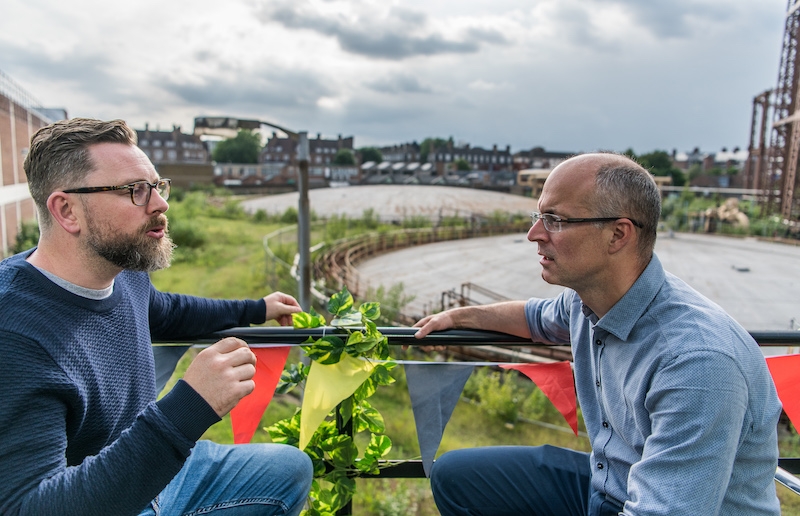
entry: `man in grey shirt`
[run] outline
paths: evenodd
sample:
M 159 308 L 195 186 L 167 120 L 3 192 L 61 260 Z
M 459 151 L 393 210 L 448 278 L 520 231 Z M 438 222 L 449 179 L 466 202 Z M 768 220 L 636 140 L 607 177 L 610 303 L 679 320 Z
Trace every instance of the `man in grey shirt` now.
M 776 515 L 781 512 L 773 481 L 778 455 L 776 427 L 781 408 L 762 353 L 747 332 L 718 306 L 666 271 L 653 253 L 660 212 L 660 193 L 650 174 L 630 158 L 613 154 L 586 154 L 569 159 L 557 167 L 546 181 L 527 239 L 537 243 L 544 281 L 568 287 L 559 297 L 453 309 L 418 321 L 419 336 L 453 327 L 500 331 L 555 344 L 571 343 L 577 392 L 592 447 L 591 454 L 552 447 L 495 447 L 453 451 L 442 456 L 432 467 L 431 482 L 435 500 L 443 515 L 551 514 L 556 515 L 665 514 L 721 514 Z

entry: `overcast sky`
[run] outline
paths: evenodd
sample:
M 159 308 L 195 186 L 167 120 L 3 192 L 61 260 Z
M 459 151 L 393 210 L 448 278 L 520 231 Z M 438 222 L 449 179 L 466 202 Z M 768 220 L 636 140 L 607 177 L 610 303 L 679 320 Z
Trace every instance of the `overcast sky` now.
M 166 130 L 177 124 L 190 133 L 197 115 L 222 115 L 263 120 L 324 137 L 355 136 L 355 146 L 392 144 L 438 136 L 483 147 L 510 145 L 512 152 L 538 146 L 554 151 L 635 150 L 638 154 L 657 149 L 687 151 L 699 146 L 705 152 L 748 145 L 753 96 L 776 85 L 787 0 L 403 0 L 138 0 L 127 2 L 91 0 L 3 0 L 0 6 L 0 69 L 47 107 L 66 107 L 70 117 L 123 118 L 140 130 L 146 124 Z

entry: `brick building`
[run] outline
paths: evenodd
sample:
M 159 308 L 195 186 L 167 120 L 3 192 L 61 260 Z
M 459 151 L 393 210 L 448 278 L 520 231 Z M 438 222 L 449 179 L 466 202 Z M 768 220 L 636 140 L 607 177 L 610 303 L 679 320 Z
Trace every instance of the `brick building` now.
M 138 145 L 150 159 L 153 164 L 157 166 L 164 163 L 177 164 L 206 164 L 210 162 L 209 153 L 205 146 L 198 136 L 182 133 L 180 126 L 176 126 L 170 131 L 151 130 L 147 123 L 144 130 L 136 130 L 138 141 Z
M 309 187 L 326 186 L 332 178 L 338 181 L 357 180 L 358 167 L 346 167 L 336 170 L 333 164 L 333 160 L 339 150 L 346 149 L 354 153 L 354 140 L 352 136 L 343 138 L 340 134 L 337 139 L 323 139 L 318 132 L 316 139 L 309 137 Z M 267 170 L 271 171 L 271 183 L 294 184 L 297 176 L 297 143 L 294 139 L 278 137 L 274 131 L 259 155 L 259 161 Z M 341 176 L 333 178 L 336 175 Z
M 67 118 L 66 111 L 61 109 L 45 109 L 25 90 L 0 70 L 0 243 L 2 256 L 7 256 L 15 242 L 18 231 L 23 221 L 35 220 L 36 214 L 34 204 L 29 192 L 23 167 L 23 163 L 29 147 L 30 139 L 37 130 L 59 119 Z
M 527 151 L 519 151 L 513 155 L 513 165 L 515 170 L 532 169 L 552 169 L 576 153 L 572 152 L 567 152 L 547 151 L 541 147 L 535 147 Z
M 378 149 L 380 151 L 384 161 L 393 162 L 406 162 L 413 163 L 421 161 L 421 147 L 415 140 L 414 142 L 382 147 Z
M 182 133 L 180 126 L 173 125 L 172 131 L 151 130 L 149 124 L 145 124 L 145 130 L 136 130 L 139 148 L 146 154 L 162 177 L 171 178 L 173 186 L 186 188 L 198 185 L 211 185 L 214 179 L 214 171 L 210 158 L 210 153 L 206 145 L 198 136 Z
M 503 149 L 498 149 L 497 145 L 493 145 L 492 149 L 485 149 L 481 147 L 472 147 L 468 144 L 461 146 L 454 146 L 451 141 L 444 145 L 431 149 L 427 157 L 427 162 L 432 164 L 439 175 L 444 175 L 455 170 L 455 162 L 462 160 L 468 162 L 472 171 L 498 172 L 510 171 L 512 167 L 512 156 L 508 145 Z

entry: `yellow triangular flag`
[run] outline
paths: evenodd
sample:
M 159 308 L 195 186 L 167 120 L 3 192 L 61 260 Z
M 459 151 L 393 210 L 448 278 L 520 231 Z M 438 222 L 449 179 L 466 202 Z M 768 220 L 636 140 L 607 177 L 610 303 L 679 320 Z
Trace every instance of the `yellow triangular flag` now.
M 339 403 L 350 396 L 371 374 L 376 364 L 362 360 L 358 360 L 345 354 L 339 363 L 331 365 L 324 365 L 316 362 L 312 362 L 306 382 L 302 406 L 299 449 L 304 450 L 314 433 L 330 411 Z

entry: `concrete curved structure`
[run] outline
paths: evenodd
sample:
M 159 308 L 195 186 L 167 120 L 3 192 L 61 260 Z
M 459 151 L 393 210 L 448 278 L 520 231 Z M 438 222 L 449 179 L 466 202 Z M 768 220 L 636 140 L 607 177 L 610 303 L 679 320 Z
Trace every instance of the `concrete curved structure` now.
M 336 188 L 314 189 L 309 191 L 309 199 L 310 209 L 320 216 L 346 215 L 350 218 L 360 218 L 365 210 L 371 209 L 383 220 L 390 221 L 418 215 L 434 217 L 456 215 L 467 216 L 471 214 L 490 214 L 495 210 L 525 214 L 536 210 L 537 200 L 527 197 L 476 189 L 440 186 L 400 185 L 365 185 Z M 253 212 L 263 208 L 268 214 L 281 214 L 288 208 L 297 208 L 299 197 L 297 192 L 244 200 L 242 204 L 246 211 Z
M 678 276 L 725 309 L 747 329 L 783 331 L 800 326 L 800 247 L 756 240 L 696 234 L 660 234 L 657 241 L 656 252 L 667 270 Z M 417 297 L 405 310 L 410 315 L 423 315 L 426 311 L 439 310 L 442 292 L 452 289 L 460 290 L 461 283 L 471 282 L 509 298 L 521 299 L 556 295 L 562 287 L 547 284 L 541 278 L 536 245 L 526 240 L 526 235 L 521 234 L 432 244 L 406 249 L 364 262 L 358 268 L 361 280 L 374 288 L 403 282 L 406 293 Z M 406 185 L 382 185 L 312 190 L 310 194 L 310 208 L 321 216 L 342 215 L 358 218 L 369 207 L 385 220 L 417 215 L 437 215 L 441 209 L 445 214 L 490 213 L 496 209 L 523 214 L 535 210 L 537 199 L 465 188 Z M 243 202 L 247 210 L 265 209 L 270 213 L 281 213 L 289 207 L 297 207 L 298 194 L 294 193 L 259 198 Z
M 721 306 L 748 330 L 774 330 L 785 331 L 800 324 L 800 247 L 757 240 L 681 233 L 671 236 L 660 234 L 656 246 L 656 252 L 666 269 L 681 278 L 707 297 Z M 509 298 L 548 297 L 558 294 L 563 287 L 547 284 L 541 278 L 536 245 L 521 234 L 432 244 L 402 250 L 364 262 L 357 267 L 361 280 L 374 288 L 382 284 L 387 287 L 402 282 L 406 293 L 415 295 L 416 299 L 408 305 L 406 313 L 422 315 L 427 310 L 438 309 L 442 292 L 451 289 L 459 290 L 462 283 L 471 282 Z

